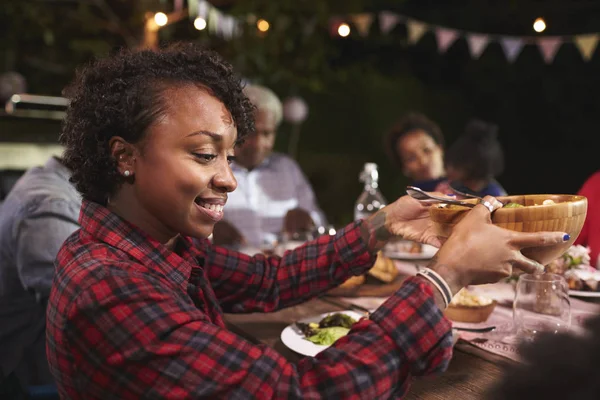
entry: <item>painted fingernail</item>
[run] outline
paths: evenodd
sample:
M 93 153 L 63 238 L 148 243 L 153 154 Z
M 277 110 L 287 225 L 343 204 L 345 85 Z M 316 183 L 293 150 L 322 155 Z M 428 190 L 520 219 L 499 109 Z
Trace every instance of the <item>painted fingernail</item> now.
M 565 234 L 563 237 L 563 241 L 565 241 L 565 242 L 569 240 L 570 240 L 570 236 L 569 234 Z
M 542 265 L 538 263 L 536 267 L 537 268 L 537 272 L 539 273 L 543 273 L 545 271 L 545 267 Z
M 455 197 L 457 196 L 453 193 L 447 193 L 446 195 L 450 197 Z

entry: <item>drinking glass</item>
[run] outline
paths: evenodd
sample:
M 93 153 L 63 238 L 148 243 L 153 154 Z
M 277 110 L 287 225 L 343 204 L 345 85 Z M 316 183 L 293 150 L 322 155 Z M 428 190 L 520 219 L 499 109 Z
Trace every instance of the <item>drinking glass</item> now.
M 548 273 L 542 274 L 524 274 L 519 277 L 516 288 L 515 300 L 513 304 L 513 318 L 518 337 L 527 340 L 533 340 L 541 332 L 559 333 L 569 330 L 571 320 L 570 305 L 567 282 L 562 276 Z

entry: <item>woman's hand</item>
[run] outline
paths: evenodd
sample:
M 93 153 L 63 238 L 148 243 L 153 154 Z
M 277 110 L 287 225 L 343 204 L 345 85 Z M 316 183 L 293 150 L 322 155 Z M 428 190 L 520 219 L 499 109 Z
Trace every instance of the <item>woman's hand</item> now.
M 447 282 L 455 294 L 462 287 L 472 284 L 494 283 L 511 275 L 514 266 L 528 273 L 543 271 L 543 266 L 537 262 L 526 258 L 520 251 L 524 248 L 538 246 L 551 246 L 569 240 L 569 236 L 563 232 L 548 232 L 526 233 L 507 230 L 493 225 L 491 221 L 491 211 L 485 206 L 481 204 L 474 208 L 454 227 L 450 236 L 437 253 L 429 267 L 439 273 Z M 494 209 L 501 207 L 500 203 L 494 198 L 489 195 L 483 199 L 491 204 Z
M 378 212 L 366 219 L 363 225 L 365 234 L 368 239 L 369 246 L 373 249 L 380 249 L 392 237 L 397 236 L 409 240 L 432 245 L 436 247 L 441 247 L 442 241 L 435 233 L 432 222 L 429 217 L 429 205 L 414 199 L 409 196 L 403 196 L 391 204 L 378 211 Z

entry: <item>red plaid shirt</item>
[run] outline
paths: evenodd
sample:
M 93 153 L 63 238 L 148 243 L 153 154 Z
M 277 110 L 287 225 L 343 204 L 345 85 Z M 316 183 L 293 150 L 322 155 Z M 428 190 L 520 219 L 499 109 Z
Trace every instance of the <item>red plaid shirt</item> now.
M 181 238 L 173 252 L 97 203 L 83 202 L 80 218 L 81 228 L 66 241 L 58 255 L 55 278 L 49 302 L 47 320 L 47 353 L 50 366 L 62 398 L 90 399 L 277 398 L 357 398 L 377 399 L 403 396 L 411 376 L 444 370 L 451 356 L 451 326 L 434 304 L 432 288 L 419 278 L 412 278 L 367 320 L 357 323 L 350 333 L 317 356 L 292 364 L 271 348 L 252 344 L 227 330 L 223 321 L 223 312 L 272 311 L 306 301 L 338 284 L 351 275 L 364 273 L 375 260 L 360 236 L 359 223 L 351 224 L 334 237 L 324 236 L 288 253 L 282 257 L 248 256 L 213 246 L 206 240 L 195 246 L 190 238 Z

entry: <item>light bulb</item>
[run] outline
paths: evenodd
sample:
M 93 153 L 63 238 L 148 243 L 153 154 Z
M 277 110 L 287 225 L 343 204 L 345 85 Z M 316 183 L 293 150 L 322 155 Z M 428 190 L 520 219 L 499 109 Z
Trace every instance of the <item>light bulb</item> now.
M 351 30 L 349 25 L 345 23 L 342 23 L 338 28 L 338 32 L 339 36 L 343 37 L 347 37 L 350 34 Z
M 259 19 L 257 22 L 257 27 L 259 31 L 264 32 L 265 32 L 269 30 L 270 26 L 269 22 L 263 19 Z
M 157 12 L 154 17 L 155 23 L 159 26 L 165 26 L 168 22 L 168 18 L 166 14 L 161 12 Z
M 534 21 L 533 28 L 534 30 L 539 33 L 543 32 L 546 28 L 546 24 L 543 18 L 538 18 Z
M 205 19 L 201 17 L 197 17 L 194 21 L 194 25 L 195 29 L 199 30 L 203 30 L 206 28 L 207 24 L 206 20 Z

